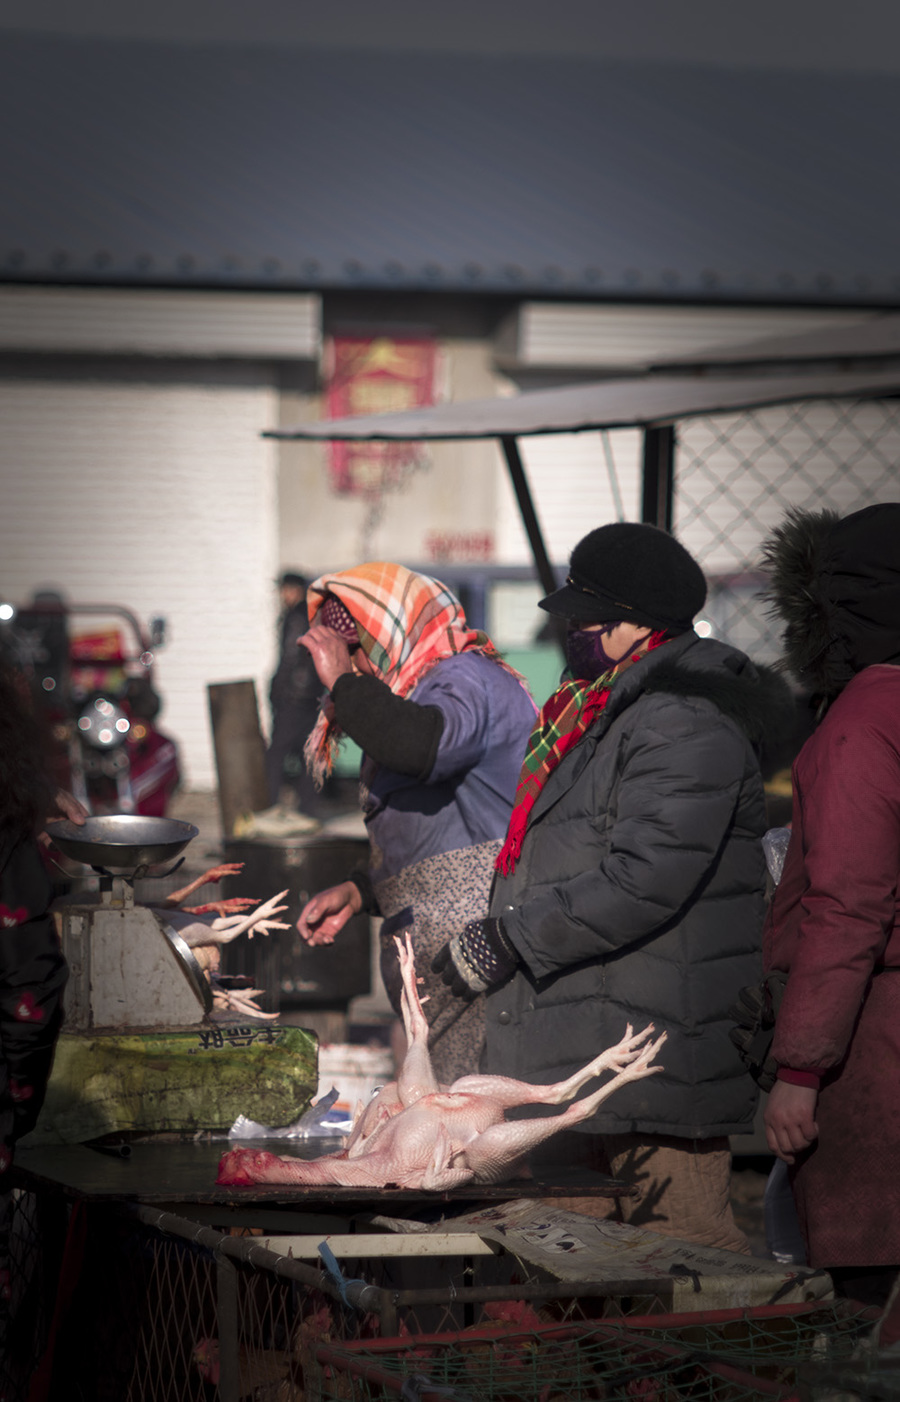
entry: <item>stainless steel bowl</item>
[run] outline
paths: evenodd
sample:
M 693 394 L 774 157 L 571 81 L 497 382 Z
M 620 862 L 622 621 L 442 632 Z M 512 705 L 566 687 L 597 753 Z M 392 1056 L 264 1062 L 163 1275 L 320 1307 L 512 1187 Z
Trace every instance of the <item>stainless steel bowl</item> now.
M 91 866 L 122 872 L 133 872 L 137 869 L 165 863 L 176 857 L 199 832 L 195 826 L 179 820 L 131 815 L 109 815 L 88 818 L 81 827 L 67 820 L 48 824 L 46 830 L 56 847 L 67 856 Z

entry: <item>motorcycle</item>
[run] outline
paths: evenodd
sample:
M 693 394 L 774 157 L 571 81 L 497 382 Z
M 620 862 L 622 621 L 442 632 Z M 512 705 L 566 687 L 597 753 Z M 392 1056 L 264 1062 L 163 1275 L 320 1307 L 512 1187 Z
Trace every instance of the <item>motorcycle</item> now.
M 73 793 L 93 815 L 124 813 L 163 817 L 181 778 L 175 742 L 156 727 L 161 702 L 152 680 L 154 650 L 165 643 L 165 621 L 155 617 L 147 630 L 130 610 L 113 604 L 68 604 L 58 592 L 42 591 L 24 606 L 0 603 L 0 641 L 31 694 L 34 705 L 45 721 L 50 740 L 52 776 L 57 784 Z

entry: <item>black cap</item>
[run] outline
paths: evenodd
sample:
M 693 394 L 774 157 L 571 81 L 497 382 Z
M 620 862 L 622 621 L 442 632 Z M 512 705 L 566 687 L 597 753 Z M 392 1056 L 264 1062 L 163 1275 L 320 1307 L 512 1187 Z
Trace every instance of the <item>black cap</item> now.
M 279 587 L 289 586 L 293 585 L 301 588 L 306 589 L 308 582 L 307 577 L 296 571 L 290 570 L 284 572 L 277 578 L 276 582 Z
M 654 525 L 635 523 L 614 523 L 593 530 L 573 548 L 566 585 L 541 600 L 539 606 L 552 614 L 588 623 L 623 621 L 674 631 L 686 631 L 705 602 L 707 590 L 704 573 L 690 554 L 674 537 Z

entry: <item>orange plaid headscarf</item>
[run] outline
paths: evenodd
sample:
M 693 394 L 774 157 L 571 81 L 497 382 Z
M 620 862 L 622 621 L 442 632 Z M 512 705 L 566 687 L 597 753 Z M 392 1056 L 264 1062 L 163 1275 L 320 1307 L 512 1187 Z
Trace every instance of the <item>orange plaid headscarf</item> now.
M 525 686 L 521 676 L 501 660 L 487 634 L 469 628 L 460 602 L 443 583 L 394 563 L 370 562 L 339 573 L 324 574 L 310 584 L 307 591 L 308 617 L 312 624 L 328 595 L 338 598 L 356 622 L 360 643 L 377 675 L 400 697 L 406 696 L 435 664 L 447 657 L 470 651 L 481 652 L 509 671 Z M 321 714 L 304 750 L 308 767 L 319 784 L 331 772 L 342 732 L 338 725 Z

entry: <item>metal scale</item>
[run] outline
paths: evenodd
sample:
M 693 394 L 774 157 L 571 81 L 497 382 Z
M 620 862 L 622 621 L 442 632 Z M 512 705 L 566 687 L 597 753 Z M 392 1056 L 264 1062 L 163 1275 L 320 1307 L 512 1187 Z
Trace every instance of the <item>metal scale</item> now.
M 88 865 L 100 876 L 99 892 L 78 893 L 56 904 L 62 921 L 61 942 L 71 972 L 65 995 L 66 1030 L 80 1032 L 194 1028 L 213 1011 L 212 988 L 188 945 L 165 919 L 164 913 L 134 902 L 134 881 L 150 873 L 157 879 L 170 875 L 182 864 L 182 858 L 162 872 L 157 868 L 173 861 L 199 832 L 193 825 L 175 820 L 127 815 L 88 818 L 82 827 L 67 821 L 49 825 L 47 831 L 55 846 L 68 857 Z
M 315 1038 L 303 1029 L 213 1009 L 213 990 L 191 948 L 169 922 L 166 910 L 135 902 L 134 884 L 141 876 L 166 877 L 180 866 L 179 855 L 198 832 L 187 822 L 130 815 L 91 817 L 81 827 L 68 822 L 48 825 L 47 832 L 61 853 L 95 870 L 101 889 L 76 891 L 54 904 L 70 974 L 65 996 L 65 1020 L 57 1045 L 45 1103 L 30 1141 L 34 1144 L 106 1143 L 133 1135 L 195 1136 L 198 1132 L 222 1133 L 242 1114 L 262 1125 L 288 1125 L 305 1109 L 317 1083 Z

